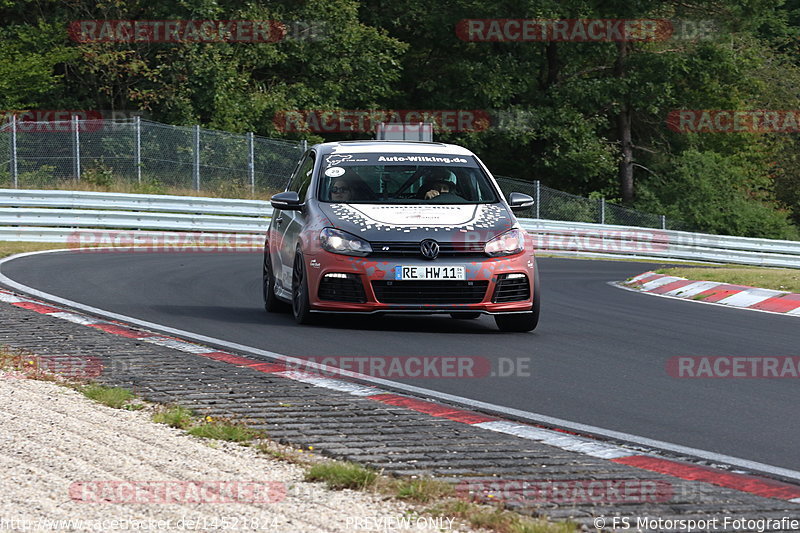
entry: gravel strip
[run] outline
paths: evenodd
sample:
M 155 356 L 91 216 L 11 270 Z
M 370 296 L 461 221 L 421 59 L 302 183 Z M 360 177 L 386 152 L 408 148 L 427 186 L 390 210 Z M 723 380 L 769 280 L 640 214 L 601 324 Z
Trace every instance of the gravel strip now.
M 438 531 L 433 521 L 400 522 L 401 517 L 414 517 L 413 511 L 401 502 L 385 501 L 373 494 L 350 491 L 330 491 L 318 483 L 304 483 L 302 467 L 257 453 L 254 449 L 231 443 L 198 439 L 176 429 L 151 422 L 148 412 L 114 409 L 92 402 L 73 390 L 48 382 L 20 379 L 14 373 L 0 373 L 0 494 L 0 531 L 25 530 L 29 531 L 194 530 L 325 532 L 378 531 Z M 269 486 L 270 491 L 245 492 L 238 502 L 217 503 L 218 495 L 202 489 L 217 481 L 237 482 L 239 487 Z M 143 492 L 142 488 L 171 487 L 172 492 Z M 102 495 L 124 500 L 120 503 L 98 502 Z M 125 482 L 113 487 L 95 483 L 108 481 Z M 130 490 L 129 482 L 139 482 L 139 491 Z M 170 494 L 172 503 L 149 502 L 152 498 L 162 502 Z M 454 523 L 452 531 L 468 531 Z M 253 500 L 272 500 L 262 504 Z

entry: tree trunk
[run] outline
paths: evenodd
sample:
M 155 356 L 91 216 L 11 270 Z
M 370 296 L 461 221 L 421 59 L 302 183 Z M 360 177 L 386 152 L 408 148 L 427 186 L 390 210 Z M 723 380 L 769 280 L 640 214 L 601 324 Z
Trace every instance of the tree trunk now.
M 633 146 L 631 136 L 631 122 L 632 112 L 627 102 L 624 93 L 619 112 L 616 118 L 616 124 L 617 134 L 620 145 L 620 158 L 618 174 L 622 199 L 624 203 L 631 203 L 635 195 L 633 171 Z M 615 76 L 621 83 L 625 75 L 625 61 L 629 52 L 628 43 L 624 42 L 617 42 L 617 56 L 614 71 Z
M 631 136 L 631 115 L 630 110 L 626 107 L 617 115 L 617 130 L 620 143 L 621 157 L 618 174 L 622 199 L 624 203 L 631 203 L 634 198 L 633 156 Z
M 555 84 L 558 80 L 560 68 L 560 64 L 558 52 L 558 42 L 552 41 L 546 45 L 546 55 L 547 65 L 546 76 L 542 85 L 542 89 L 547 89 Z

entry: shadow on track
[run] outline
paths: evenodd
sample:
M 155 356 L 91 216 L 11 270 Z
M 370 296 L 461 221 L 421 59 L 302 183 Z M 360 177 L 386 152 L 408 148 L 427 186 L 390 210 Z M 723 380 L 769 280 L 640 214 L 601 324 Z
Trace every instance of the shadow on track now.
M 298 326 L 289 313 L 266 313 L 262 308 L 241 306 L 231 307 L 192 305 L 152 305 L 153 309 L 169 315 L 239 324 L 262 324 L 269 327 L 296 328 L 300 330 L 333 328 L 338 330 L 434 333 L 439 334 L 499 334 L 492 318 L 487 316 L 472 320 L 454 319 L 446 315 L 399 315 L 385 316 L 373 315 L 317 314 L 314 325 Z

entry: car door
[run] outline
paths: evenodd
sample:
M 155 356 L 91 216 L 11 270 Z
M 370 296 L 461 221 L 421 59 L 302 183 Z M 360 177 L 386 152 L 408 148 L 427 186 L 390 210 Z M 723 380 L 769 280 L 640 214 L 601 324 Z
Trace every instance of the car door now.
M 291 291 L 292 270 L 296 246 L 301 232 L 305 226 L 306 218 L 304 211 L 291 211 L 286 210 L 278 212 L 275 222 L 275 232 L 279 239 L 276 245 L 277 264 L 274 264 L 276 283 L 282 291 Z M 290 181 L 287 191 L 297 192 L 302 202 L 306 201 L 315 163 L 315 152 L 309 152 L 304 158 L 297 171 Z

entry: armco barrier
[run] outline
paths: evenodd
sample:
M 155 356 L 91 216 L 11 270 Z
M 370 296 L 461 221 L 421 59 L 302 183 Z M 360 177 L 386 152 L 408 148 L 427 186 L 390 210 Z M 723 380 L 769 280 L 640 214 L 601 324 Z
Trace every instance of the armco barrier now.
M 0 189 L 0 240 L 10 241 L 75 243 L 77 234 L 99 230 L 126 230 L 143 231 L 142 235 L 163 235 L 170 232 L 195 232 L 199 234 L 238 234 L 265 235 L 272 209 L 267 201 L 174 196 L 105 193 L 70 191 Z M 715 235 L 648 228 L 533 219 L 520 219 L 523 228 L 533 235 L 537 250 L 542 252 L 610 254 L 662 259 L 678 259 L 779 267 L 800 268 L 800 242 Z
M 522 227 L 535 236 L 536 248 L 542 252 L 575 252 L 609 254 L 617 254 L 664 259 L 676 259 L 777 267 L 800 268 L 800 241 L 792 241 L 750 238 L 635 227 L 546 220 L 520 219 Z
M 272 209 L 268 202 L 252 200 L 182 196 L 110 193 L 75 191 L 0 189 L 0 207 L 31 208 L 39 207 L 50 208 L 70 208 L 181 213 L 198 213 L 213 215 L 270 216 Z

